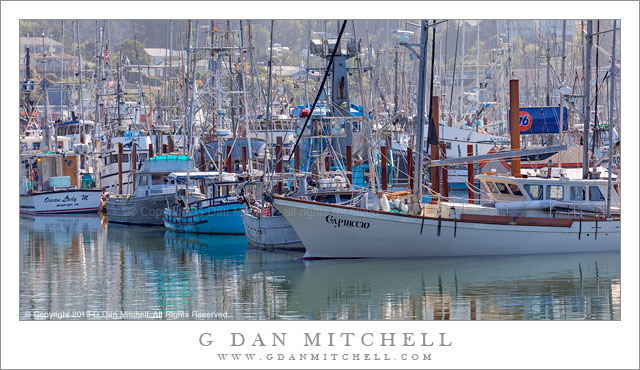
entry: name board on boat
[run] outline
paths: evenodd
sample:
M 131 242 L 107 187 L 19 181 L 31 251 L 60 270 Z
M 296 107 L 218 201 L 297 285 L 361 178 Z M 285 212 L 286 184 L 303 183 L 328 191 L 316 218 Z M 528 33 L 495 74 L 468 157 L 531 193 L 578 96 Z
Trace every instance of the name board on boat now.
M 338 218 L 328 214 L 325 218 L 326 222 L 336 228 L 343 227 L 355 228 L 368 229 L 371 225 L 367 222 Z

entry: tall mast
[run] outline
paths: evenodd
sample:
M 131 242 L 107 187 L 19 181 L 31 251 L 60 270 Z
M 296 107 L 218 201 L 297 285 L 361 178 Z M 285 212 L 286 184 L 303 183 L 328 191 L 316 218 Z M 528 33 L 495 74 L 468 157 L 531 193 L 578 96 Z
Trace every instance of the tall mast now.
M 84 143 L 84 112 L 83 108 L 82 85 L 82 60 L 81 55 L 79 37 L 80 39 L 79 32 L 79 22 L 80 21 L 76 20 L 76 38 L 78 53 L 78 59 L 79 83 L 78 88 L 80 121 L 79 126 L 80 130 L 79 131 L 81 143 L 85 144 Z
M 191 78 L 192 88 L 191 95 L 189 103 L 189 112 L 187 134 L 188 132 L 188 137 L 187 160 L 189 164 L 193 157 L 193 110 L 193 105 L 195 93 L 195 54 L 197 50 L 198 44 L 198 19 L 195 22 L 195 36 L 193 52 L 194 54 L 194 67 L 190 74 L 189 71 L 192 64 L 188 63 L 187 72 L 187 86 L 189 75 Z M 186 198 L 186 205 L 189 206 L 189 196 L 190 176 L 190 172 L 189 165 L 187 165 L 187 179 L 185 192 Z M 184 130 L 183 133 L 184 136 Z
M 95 97 L 95 112 L 94 135 L 99 124 L 100 112 L 100 96 L 102 85 L 102 53 L 103 47 L 102 42 L 103 38 L 102 38 L 100 30 L 98 26 L 98 21 L 96 21 L 96 30 L 98 38 L 98 52 L 96 53 L 97 63 L 97 87 Z
M 305 74 L 305 90 L 306 104 L 306 108 L 309 108 L 309 97 L 308 86 L 309 84 L 308 77 L 310 65 L 310 50 L 311 38 L 312 20 L 309 20 L 308 23 L 309 28 L 307 44 L 307 50 Z
M 421 44 L 419 71 L 418 94 L 417 130 L 416 137 L 416 165 L 414 171 L 414 186 L 412 190 L 415 198 L 413 202 L 414 206 L 413 213 L 417 214 L 421 213 L 422 187 L 423 148 L 424 140 L 425 95 L 426 81 L 425 82 L 426 66 L 428 29 L 426 20 L 421 20 Z
M 62 83 L 64 80 L 64 55 L 65 51 L 64 44 L 64 20 L 61 20 L 62 47 L 61 56 L 60 80 L 61 84 L 60 85 L 61 90 L 62 88 Z M 60 115 L 59 119 L 62 120 L 63 112 L 63 103 L 62 105 L 63 99 L 63 94 L 64 90 L 63 89 L 60 93 Z M 56 147 L 57 145 L 57 137 L 56 139 Z
M 464 85 L 465 75 L 465 67 L 464 69 L 465 63 L 465 26 L 466 22 L 464 19 L 462 22 L 462 39 L 461 44 L 462 42 L 461 51 L 461 67 L 460 90 L 460 94 L 458 111 L 459 113 L 459 120 L 462 119 L 462 115 L 464 111 L 463 108 Z
M 241 78 L 243 95 L 244 100 L 243 105 L 244 105 L 245 127 L 248 149 L 248 165 L 247 169 L 250 174 L 252 172 L 253 152 L 251 143 L 251 139 L 249 123 L 249 107 L 247 95 L 246 77 L 245 68 L 244 43 L 243 24 L 241 19 L 239 22 L 239 46 L 241 62 L 240 69 Z
M 45 35 L 43 31 L 42 36 L 43 64 L 43 72 L 42 86 L 43 90 L 45 107 L 44 116 L 44 125 L 45 141 L 47 148 L 47 152 L 52 150 L 50 139 L 51 136 L 49 130 L 49 109 L 48 86 L 48 81 L 46 77 L 47 73 L 46 66 L 46 60 L 45 43 L 44 39 Z M 56 148 L 57 146 L 57 139 L 56 141 Z M 55 133 L 55 126 L 54 131 Z
M 190 116 L 187 116 L 186 110 L 189 97 L 189 77 L 191 65 L 191 54 L 190 50 L 191 34 L 191 20 L 188 20 L 187 29 L 186 41 L 187 51 L 186 49 L 187 57 L 186 75 L 185 88 L 185 98 L 184 102 L 185 114 L 185 118 L 182 131 L 183 150 L 188 150 L 187 138 L 185 133 L 188 129 L 189 122 Z
M 199 34 L 198 25 L 199 21 L 196 19 L 194 28 L 195 30 L 195 36 L 194 45 L 192 53 L 194 54 L 193 61 L 193 68 L 188 76 L 191 78 L 191 91 L 189 111 L 189 118 L 188 120 L 189 124 L 187 132 L 188 134 L 188 151 L 187 151 L 189 158 L 193 158 L 193 106 L 195 94 L 195 63 L 196 55 L 198 44 L 198 38 Z M 192 67 L 190 62 L 187 70 Z
M 566 35 L 566 20 L 563 20 L 562 27 L 562 46 L 561 44 L 562 49 L 561 70 L 561 81 L 560 81 L 562 84 L 565 80 L 565 65 L 566 55 L 565 51 Z
M 550 101 L 551 98 L 550 93 L 550 62 L 551 58 L 550 51 L 550 40 L 547 39 L 546 58 L 546 97 L 545 104 L 546 106 L 550 106 L 551 102 Z
M 477 87 L 478 101 L 479 103 L 480 79 L 480 24 L 481 20 L 477 20 L 477 25 L 476 23 L 477 31 L 477 42 L 476 47 L 477 49 L 476 62 Z M 478 119 L 480 118 L 479 116 Z
M 610 108 L 608 128 L 609 134 L 609 148 L 608 171 L 607 207 L 607 218 L 611 218 L 611 210 L 612 172 L 613 142 L 612 140 L 614 113 L 615 81 L 615 72 L 616 42 L 616 29 L 617 23 L 615 19 L 613 21 L 613 31 L 612 54 L 612 60 L 610 76 L 610 82 L 609 110 Z
M 592 32 L 592 20 L 588 20 L 587 25 L 585 38 L 586 40 L 586 44 L 584 64 L 584 81 L 583 116 L 584 127 L 583 128 L 583 162 L 582 166 L 583 172 L 583 179 L 588 178 L 589 166 L 588 150 L 589 142 L 590 107 L 589 100 L 590 102 L 591 56 Z
M 398 49 L 397 44 L 394 51 L 394 86 L 393 91 L 394 111 L 393 109 L 394 114 L 398 112 L 398 58 Z
M 593 159 L 598 139 L 600 135 L 600 129 L 598 125 L 598 102 L 599 88 L 598 84 L 599 66 L 599 54 L 600 22 L 598 19 L 596 22 L 597 25 L 596 30 L 596 44 L 597 46 L 595 52 L 595 81 L 594 122 L 593 138 L 592 141 L 593 142 L 591 156 Z M 594 159 L 593 168 L 593 173 L 595 173 L 597 164 Z
M 273 168 L 273 158 L 271 144 L 272 146 L 271 133 L 271 120 L 272 111 L 271 107 L 272 91 L 272 65 L 273 43 L 273 34 L 274 22 L 275 21 L 271 20 L 270 37 L 270 50 L 269 59 L 268 82 L 268 91 L 266 112 L 267 126 L 267 133 L 266 137 L 267 145 L 266 147 L 269 154 L 269 173 L 271 173 Z M 266 174 L 266 170 L 264 173 Z

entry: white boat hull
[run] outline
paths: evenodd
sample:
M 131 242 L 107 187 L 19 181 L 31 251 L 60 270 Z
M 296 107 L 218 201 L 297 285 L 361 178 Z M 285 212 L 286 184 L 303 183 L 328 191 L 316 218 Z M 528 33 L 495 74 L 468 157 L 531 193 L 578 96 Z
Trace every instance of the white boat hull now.
M 304 247 L 300 239 L 289 222 L 281 215 L 266 217 L 261 217 L 247 212 L 243 209 L 242 214 L 242 218 L 244 226 L 245 234 L 250 245 L 264 249 L 272 250 L 273 249 L 300 250 L 304 250 Z
M 287 219 L 301 239 L 306 249 L 305 258 L 412 257 L 499 255 L 609 251 L 620 249 L 620 221 L 576 221 L 556 219 L 558 225 L 553 226 L 525 224 L 528 219 L 523 218 L 512 224 L 505 221 L 506 217 L 492 216 L 494 221 L 501 220 L 503 224 L 464 220 L 430 218 L 359 209 L 274 196 L 274 205 Z
M 72 189 L 66 190 L 51 191 L 20 195 L 20 212 L 24 214 L 56 214 L 79 213 L 86 213 L 97 212 L 100 206 L 102 191 L 98 189 L 86 190 L 88 189 Z

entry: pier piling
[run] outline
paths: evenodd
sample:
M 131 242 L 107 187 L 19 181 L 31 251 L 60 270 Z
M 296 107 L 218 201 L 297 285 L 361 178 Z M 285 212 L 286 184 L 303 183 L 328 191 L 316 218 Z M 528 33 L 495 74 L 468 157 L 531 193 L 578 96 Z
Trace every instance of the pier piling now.
M 352 147 L 353 146 L 349 145 L 346 148 L 346 166 L 348 182 L 350 185 L 352 182 Z M 297 155 L 296 158 L 297 160 Z
M 511 150 L 516 151 L 520 150 L 520 125 L 519 92 L 519 80 L 510 80 L 510 123 L 511 145 Z M 512 157 L 511 164 L 511 172 L 513 177 L 521 177 L 520 160 L 520 156 L 516 157 Z
M 434 125 L 430 127 L 435 127 L 436 133 L 438 138 L 440 137 L 439 132 L 439 96 L 433 96 L 432 103 L 433 108 L 432 115 L 434 121 Z M 431 167 L 431 186 L 433 191 L 440 194 L 440 173 L 438 167 Z M 432 161 L 440 159 L 439 152 L 439 146 L 431 144 L 431 159 Z M 418 155 L 422 155 L 419 152 Z M 419 139 L 423 140 L 422 138 Z
M 380 148 L 381 166 L 381 185 L 382 191 L 387 191 L 388 186 L 387 165 L 387 150 L 386 146 L 381 146 Z
M 441 181 L 442 181 L 441 191 L 440 191 L 444 199 L 447 200 L 449 196 L 448 173 L 448 166 L 446 165 L 442 165 L 442 177 Z M 440 147 L 443 159 L 446 159 L 446 143 L 440 143 Z
M 122 180 L 122 160 L 123 146 L 121 142 L 117 143 L 117 151 L 118 171 L 118 194 L 122 194 L 123 187 Z
M 473 162 L 468 162 L 467 167 L 467 175 L 469 203 L 473 204 L 474 202 L 475 204 L 475 195 L 472 189 L 472 187 L 474 184 L 474 166 Z M 473 157 L 473 145 L 468 143 L 467 148 L 467 156 L 471 157 L 472 155 Z

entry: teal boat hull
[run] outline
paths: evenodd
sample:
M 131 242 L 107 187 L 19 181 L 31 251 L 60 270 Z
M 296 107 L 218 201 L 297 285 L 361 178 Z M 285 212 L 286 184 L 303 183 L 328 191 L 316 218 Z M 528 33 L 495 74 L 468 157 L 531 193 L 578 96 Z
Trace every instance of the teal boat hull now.
M 179 210 L 165 209 L 164 214 L 164 224 L 166 228 L 173 231 L 193 233 L 216 234 L 226 234 L 241 235 L 245 233 L 241 214 L 243 208 L 243 204 L 239 202 L 232 202 L 188 210 Z

